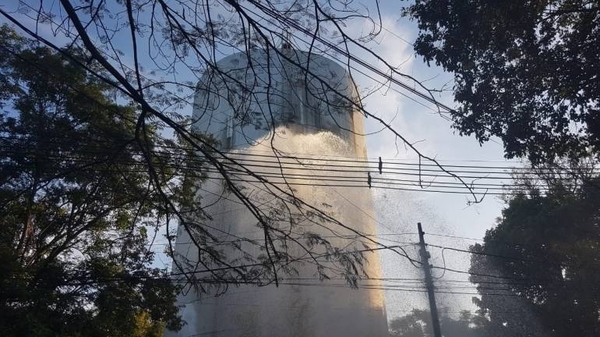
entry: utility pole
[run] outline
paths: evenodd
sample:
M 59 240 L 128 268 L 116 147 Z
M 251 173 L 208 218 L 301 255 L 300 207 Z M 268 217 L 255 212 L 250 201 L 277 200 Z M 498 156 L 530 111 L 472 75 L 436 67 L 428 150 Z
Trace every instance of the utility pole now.
M 425 281 L 427 289 L 429 302 L 432 321 L 433 333 L 434 337 L 442 337 L 438 314 L 435 297 L 433 281 L 431 273 L 431 266 L 429 263 L 429 259 L 430 255 L 428 251 L 427 253 L 424 237 L 424 233 L 422 229 L 421 223 L 419 221 L 418 226 L 419 240 L 421 261 L 423 266 L 425 277 Z

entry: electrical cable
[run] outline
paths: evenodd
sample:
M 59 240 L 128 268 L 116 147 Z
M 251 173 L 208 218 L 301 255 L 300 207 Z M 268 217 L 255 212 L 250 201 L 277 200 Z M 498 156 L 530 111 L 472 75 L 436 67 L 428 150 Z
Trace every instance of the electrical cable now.
M 538 260 L 533 260 L 507 256 L 495 254 L 479 252 L 476 252 L 468 250 L 452 247 L 443 246 L 432 244 L 426 244 L 426 246 L 432 247 L 439 248 L 443 250 L 449 250 L 458 252 L 462 252 L 475 255 L 486 256 L 507 260 L 525 262 L 530 263 L 552 264 L 546 261 Z
M 227 154 L 239 162 L 277 164 L 271 160 L 250 159 L 253 157 L 260 157 L 272 159 L 276 158 L 280 160 L 282 165 L 289 168 L 298 168 L 315 166 L 311 169 L 318 169 L 330 171 L 324 167 L 345 168 L 349 170 L 346 172 L 360 172 L 377 171 L 376 165 L 380 162 L 348 158 L 346 160 L 296 156 L 285 156 L 263 155 L 250 152 L 242 153 L 231 152 Z M 513 173 L 521 171 L 533 173 L 544 172 L 537 169 L 531 169 L 522 167 L 457 165 L 444 165 L 448 167 L 465 168 L 469 170 L 453 170 L 452 173 L 478 173 L 486 175 L 493 174 L 499 174 L 507 176 L 479 176 L 475 178 L 483 179 L 510 179 Z M 389 171 L 428 172 L 434 172 L 443 173 L 443 171 L 436 169 L 437 165 L 424 163 L 400 162 L 394 162 L 382 161 L 386 174 L 395 173 Z M 170 146 L 156 145 L 155 148 L 177 149 L 182 151 L 182 148 Z M 45 143 L 51 144 L 55 143 L 60 144 L 60 140 L 45 139 Z M 0 139 L 19 141 L 16 137 L 4 137 L 0 136 Z M 7 148 L 17 152 L 9 142 Z M 339 164 L 333 164 L 331 163 L 342 162 L 350 163 L 345 165 Z M 170 154 L 168 151 L 156 151 L 156 153 L 161 153 Z M 247 164 L 251 166 L 270 167 L 268 166 Z M 548 172 L 556 172 L 556 170 L 548 168 Z M 600 173 L 600 169 L 589 169 Z M 362 164 L 373 164 L 373 166 L 357 165 Z M 563 172 L 567 173 L 570 171 L 564 168 Z M 20 151 L 31 151 L 31 149 L 24 149 Z M 97 149 L 103 149 L 100 144 Z M 308 162 L 302 162 L 303 159 Z M 281 166 L 274 166 L 278 168 Z

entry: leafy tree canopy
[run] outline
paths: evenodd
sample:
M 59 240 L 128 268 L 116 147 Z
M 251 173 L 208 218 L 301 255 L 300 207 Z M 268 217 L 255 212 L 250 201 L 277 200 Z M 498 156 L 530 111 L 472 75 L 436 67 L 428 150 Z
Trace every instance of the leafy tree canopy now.
M 430 311 L 414 309 L 411 313 L 405 316 L 394 318 L 390 323 L 390 337 L 428 337 L 432 336 L 431 319 Z M 445 337 L 471 337 L 480 336 L 478 333 L 478 317 L 473 315 L 468 311 L 462 311 L 458 319 L 453 319 L 446 313 L 442 312 L 440 322 L 442 333 Z
M 483 245 L 474 245 L 470 272 L 474 274 L 470 280 L 478 284 L 478 289 L 482 296 L 476 303 L 485 315 L 490 319 L 486 327 L 486 336 L 600 336 L 600 263 L 597 258 L 600 253 L 600 230 L 598 222 L 600 214 L 600 191 L 597 178 L 587 178 L 579 185 L 551 182 L 550 191 L 545 196 L 534 188 L 530 188 L 529 192 L 512 197 L 497 226 L 487 232 Z M 504 280 L 481 275 L 500 274 Z M 505 293 L 509 296 L 497 296 Z
M 596 1 L 573 0 L 530 1 L 512 0 L 506 1 L 418 0 L 404 12 L 417 21 L 420 30 L 414 49 L 428 62 L 434 62 L 455 75 L 454 97 L 460 108 L 451 113 L 456 127 L 462 134 L 475 135 L 481 143 L 496 135 L 503 140 L 507 158 L 526 156 L 534 163 L 550 161 L 557 157 L 577 158 L 600 155 L 600 62 L 600 7 Z
M 176 290 L 163 270 L 152 267 L 153 253 L 148 248 L 149 235 L 163 220 L 156 184 L 141 167 L 143 145 L 135 138 L 137 111 L 133 106 L 118 105 L 114 100 L 108 85 L 91 76 L 72 59 L 63 58 L 59 53 L 20 37 L 7 26 L 1 26 L 0 32 L 0 219 L 0 335 L 8 336 L 160 336 L 166 326 L 174 330 L 182 326 L 174 303 Z M 144 146 L 158 146 L 160 139 L 155 130 L 149 130 Z M 155 167 L 163 176 L 169 173 L 157 160 Z M 72 55 L 86 56 L 73 49 Z

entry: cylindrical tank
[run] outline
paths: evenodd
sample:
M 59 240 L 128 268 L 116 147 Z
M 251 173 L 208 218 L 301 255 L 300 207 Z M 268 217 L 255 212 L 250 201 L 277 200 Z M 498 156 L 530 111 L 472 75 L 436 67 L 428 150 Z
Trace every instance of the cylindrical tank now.
M 311 181 L 323 175 L 323 170 L 310 170 L 300 164 L 292 165 L 289 156 L 301 158 L 297 162 L 310 163 L 313 169 L 330 158 L 345 158 L 350 166 L 353 160 L 366 160 L 366 147 L 363 132 L 363 115 L 345 97 L 360 102 L 355 87 L 347 72 L 335 62 L 324 57 L 296 50 L 284 45 L 279 51 L 258 49 L 228 56 L 217 63 L 216 70 L 208 70 L 199 83 L 194 103 L 193 128 L 198 134 L 211 135 L 218 149 L 305 202 L 306 206 L 295 206 L 274 189 L 242 172 L 232 180 L 271 218 L 278 231 L 298 240 L 287 242 L 284 234 L 277 241 L 278 247 L 296 261 L 278 271 L 279 287 L 273 283 L 259 287 L 253 284 L 230 287 L 223 293 L 210 290 L 204 292 L 191 288 L 179 297 L 179 303 L 186 325 L 179 333 L 167 332 L 172 336 L 242 336 L 255 337 L 278 336 L 317 337 L 387 336 L 387 324 L 382 291 L 379 284 L 380 268 L 378 253 L 365 252 L 364 272 L 369 276 L 357 281 L 358 288 L 351 288 L 344 278 L 344 270 L 334 269 L 338 264 L 320 260 L 326 270 L 319 269 L 308 251 L 313 247 L 316 255 L 327 245 L 341 256 L 347 251 L 365 251 L 356 233 L 372 237 L 376 235 L 371 197 L 366 191 L 367 177 L 365 173 L 363 187 L 332 188 L 322 181 Z M 255 243 L 265 239 L 264 232 L 253 214 L 224 184 L 218 173 L 212 172 L 199 186 L 197 201 L 209 217 L 202 219 L 204 230 L 226 242 L 238 240 L 239 250 L 224 250 L 232 264 L 244 261 L 244 254 L 255 258 L 266 253 Z M 203 253 L 194 247 L 187 232 L 179 228 L 174 258 L 188 261 L 185 268 L 198 268 Z M 309 208 L 323 209 L 323 214 L 340 222 L 326 221 Z M 341 178 L 351 173 L 333 173 Z M 311 239 L 318 236 L 324 242 Z M 254 244 L 239 238 L 250 239 Z

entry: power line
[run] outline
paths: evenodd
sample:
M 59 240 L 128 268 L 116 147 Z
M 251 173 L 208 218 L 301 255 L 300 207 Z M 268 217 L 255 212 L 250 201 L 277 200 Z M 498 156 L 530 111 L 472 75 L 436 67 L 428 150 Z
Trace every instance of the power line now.
M 404 89 L 436 105 L 444 108 L 448 111 L 452 110 L 433 99 L 429 96 L 403 83 L 380 71 L 373 71 L 378 75 L 397 84 Z M 372 71 L 377 69 L 371 66 L 367 68 L 368 63 L 352 55 L 346 54 L 343 50 L 318 36 L 315 36 L 314 38 L 340 53 L 352 59 L 359 64 Z M 381 25 L 380 27 L 410 45 L 411 43 Z M 350 65 L 351 68 L 358 71 L 376 81 L 382 85 L 386 84 L 380 81 L 379 81 Z M 121 67 L 125 67 L 129 70 L 134 70 L 129 67 L 118 60 L 115 60 L 119 63 Z M 44 15 L 45 19 L 56 24 L 50 16 Z M 63 32 L 68 33 L 67 29 L 61 25 L 57 25 Z M 32 10 L 39 12 L 39 9 L 29 6 L 31 5 L 23 4 Z M 409 99 L 414 100 L 414 99 L 404 94 L 393 88 L 393 90 L 408 98 Z M 185 102 L 188 100 L 178 97 L 175 93 L 169 92 L 177 97 L 181 102 Z M 299 30 L 311 37 L 314 35 L 306 32 L 303 28 Z M 243 8 L 256 15 L 256 13 L 246 7 Z M 306 41 L 296 35 L 294 36 L 307 44 Z M 286 22 L 290 25 L 286 17 L 284 21 L 278 20 L 281 22 Z M 326 53 L 326 51 L 322 50 L 315 46 L 316 49 Z M 145 76 L 141 75 L 144 79 L 151 81 Z M 257 3 L 252 3 L 260 8 Z M 114 60 L 113 56 L 109 55 L 108 56 Z M 422 104 L 416 101 L 415 102 Z
M 263 11 L 265 11 L 265 8 L 268 12 L 269 10 L 269 9 L 265 7 L 263 7 Z M 436 104 L 436 105 L 440 106 L 440 104 L 434 100 L 433 100 Z M 360 63 L 360 60 L 354 59 L 354 61 Z M 470 194 L 472 194 L 474 197 L 475 195 L 475 194 L 472 190 Z M 254 4 L 259 7 L 262 5 L 254 3 Z M 363 66 L 367 67 L 369 65 L 367 64 L 363 64 Z M 456 176 L 454 177 L 457 178 L 460 180 L 462 178 L 460 178 Z M 465 185 L 469 191 L 470 190 L 466 184 Z M 424 94 L 423 97 L 427 98 L 426 94 L 425 96 Z M 403 84 L 399 82 L 399 86 Z M 448 172 L 445 173 L 447 173 L 450 175 L 452 175 Z M 353 55 L 347 55 L 350 57 Z M 393 81 L 393 78 L 389 79 Z M 487 193 L 483 193 L 484 196 Z M 407 89 L 411 89 L 409 88 L 407 87 Z M 449 193 L 451 192 L 447 192 L 445 193 Z M 419 94 L 418 91 L 417 94 Z M 375 69 L 374 67 L 373 69 Z
M 239 162 L 278 164 L 271 160 L 252 159 L 255 157 L 280 160 L 282 165 L 287 165 L 290 167 L 310 167 L 314 165 L 315 169 L 327 167 L 353 169 L 357 170 L 351 172 L 358 172 L 377 171 L 377 167 L 380 162 L 375 160 L 347 159 L 340 159 L 284 155 L 272 155 L 256 154 L 253 149 L 251 152 L 237 152 L 233 151 L 228 153 L 229 156 Z M 514 172 L 527 172 L 531 173 L 544 172 L 558 172 L 569 173 L 572 171 L 567 169 L 559 170 L 548 168 L 533 169 L 524 167 L 508 166 L 455 165 L 449 164 L 444 166 L 450 168 L 457 168 L 460 170 L 452 170 L 451 173 L 464 173 L 499 174 L 507 176 L 479 176 L 476 178 L 485 179 L 509 179 Z M 434 172 L 443 173 L 436 164 L 409 162 L 397 162 L 386 160 L 381 160 L 385 173 L 394 173 L 389 171 Z M 175 149 L 182 150 L 182 147 L 163 145 L 157 144 L 154 148 L 161 149 Z M 0 136 L 0 139 L 4 139 L 8 141 L 26 141 L 20 139 L 15 136 L 7 137 Z M 44 139 L 44 143 L 54 143 L 61 144 L 60 140 Z M 595 172 L 600 172 L 600 169 L 590 167 L 589 170 Z M 102 149 L 101 142 L 97 148 Z M 16 152 L 12 146 L 9 148 Z
M 256 7 L 261 9 L 264 12 L 269 15 L 269 12 L 275 19 L 279 19 L 280 22 L 285 22 L 290 24 L 289 19 L 281 16 L 279 13 L 274 12 L 270 9 L 261 4 L 257 3 L 253 3 Z M 323 40 L 322 38 L 317 36 L 316 39 L 323 43 L 327 45 L 327 41 Z M 362 60 L 355 58 L 352 58 L 356 63 L 357 61 L 360 65 Z M 392 76 L 388 76 L 385 73 L 386 79 L 389 77 L 391 81 Z M 441 106 L 437 101 L 433 100 L 436 105 Z M 465 183 L 465 187 L 469 190 L 471 189 Z M 351 57 L 354 55 L 346 54 L 347 57 Z M 465 177 L 471 179 L 478 179 L 473 177 Z M 426 94 L 426 99 L 431 99 Z M 303 27 L 300 27 L 301 32 Z M 344 52 L 343 49 L 339 51 Z M 366 66 L 365 63 L 361 65 Z M 333 47 L 337 47 L 334 44 Z M 421 95 L 425 95 L 422 92 Z M 494 179 L 493 177 L 488 179 Z M 306 34 L 306 31 L 303 32 Z M 445 107 L 443 108 L 450 109 Z M 330 48 L 332 47 L 330 44 Z M 309 35 L 312 36 L 312 34 Z
M 406 173 L 406 174 L 415 176 L 417 175 L 420 177 L 424 176 L 427 177 L 439 177 L 439 175 L 428 174 L 422 172 L 430 172 L 428 171 L 436 172 L 443 175 L 444 173 L 443 171 L 423 169 L 422 166 L 425 165 L 438 166 L 431 164 L 418 164 L 419 166 L 418 174 L 416 173 Z M 505 179 L 504 177 L 490 176 L 485 177 L 473 176 L 464 176 L 464 178 L 475 179 Z M 438 182 L 431 186 L 434 186 L 438 188 L 447 188 L 444 186 L 439 186 L 445 184 L 450 184 L 450 182 Z M 478 186 L 473 184 L 470 188 L 465 186 L 469 191 L 475 190 Z M 418 184 L 423 188 L 423 181 L 419 179 Z M 398 170 L 411 170 L 406 168 L 391 168 Z M 361 171 L 356 171 L 356 167 L 350 167 L 353 169 L 347 171 L 354 171 L 359 172 Z M 252 164 L 246 164 L 243 166 L 252 166 Z M 492 186 L 486 186 L 491 189 L 495 188 Z M 411 186 L 406 184 L 398 184 L 400 185 Z M 334 166 L 331 164 L 322 164 L 325 165 Z M 432 184 L 429 182 L 425 182 L 425 184 Z M 416 172 L 414 168 L 412 172 Z M 461 184 L 455 182 L 453 184 Z M 502 189 L 506 188 L 502 185 Z M 294 163 L 288 163 L 289 165 Z M 470 172 L 469 170 L 464 172 Z M 410 163 L 406 165 L 411 165 Z M 484 187 L 481 188 L 484 189 Z
M 178 282 L 171 277 L 165 277 L 149 276 L 145 277 L 139 276 L 116 276 L 112 277 L 108 277 L 85 280 L 81 281 L 57 282 L 57 286 L 90 286 L 107 283 L 118 282 L 168 281 Z M 428 291 L 423 287 L 419 287 L 399 285 L 374 285 L 362 284 L 359 279 L 356 289 L 393 291 L 419 293 L 424 293 Z M 350 289 L 351 285 L 347 283 L 330 283 L 326 280 L 322 280 L 318 283 L 312 282 L 289 282 L 283 277 L 278 283 L 281 286 L 313 287 L 328 288 L 339 288 Z M 265 286 L 269 285 L 273 286 L 270 279 L 250 281 L 248 280 L 225 280 L 201 279 L 196 281 L 202 284 L 229 285 L 244 285 Z M 495 296 L 518 297 L 522 296 L 511 292 L 507 289 L 499 288 L 482 288 L 482 290 L 493 290 L 497 292 L 491 293 L 486 292 L 485 295 Z M 470 292 L 441 289 L 435 292 L 441 294 L 468 295 L 476 296 L 481 295 L 479 292 Z M 198 271 L 194 272 L 187 272 L 177 273 L 178 276 L 185 275 L 196 275 Z M 211 272 L 215 270 L 206 270 L 205 272 Z
M 363 174 L 373 171 L 365 170 L 356 170 L 360 167 L 347 166 L 343 169 L 329 169 L 304 165 L 300 167 L 290 166 L 286 163 L 279 164 L 267 161 L 263 162 L 276 165 L 247 164 L 241 161 L 232 166 L 225 161 L 224 164 L 233 175 L 238 174 L 247 175 L 247 167 L 255 167 L 263 170 L 252 169 L 253 174 L 270 178 L 286 178 L 300 180 L 313 180 L 345 182 L 364 184 L 366 176 L 356 175 L 337 175 L 333 173 L 342 173 L 347 174 L 354 173 Z M 418 169 L 402 169 L 403 171 L 387 173 L 381 177 L 374 175 L 372 179 L 374 183 L 379 183 L 391 185 L 399 185 L 412 186 L 424 188 L 431 187 L 454 189 L 468 189 L 461 182 L 438 180 L 452 177 L 442 177 L 438 174 L 420 173 Z M 172 164 L 168 166 L 182 171 L 195 169 L 207 172 L 218 172 L 218 170 L 202 166 L 203 162 L 198 159 L 190 158 L 182 154 L 168 153 L 158 153 L 154 150 L 153 157 L 162 158 L 168 161 L 174 160 L 190 162 L 192 164 Z M 530 185 L 519 183 L 500 184 L 496 183 L 474 182 L 468 185 L 471 190 L 498 190 L 507 191 L 522 188 L 525 192 Z M 78 162 L 86 162 L 78 156 L 62 154 L 44 154 L 44 158 Z M 9 150 L 0 151 L 5 154 L 32 155 L 39 155 L 33 150 L 20 151 L 11 146 Z M 511 179 L 497 176 L 469 176 L 465 175 L 461 178 L 471 178 L 483 181 L 487 179 L 496 180 Z M 145 167 L 143 163 L 131 162 L 119 162 L 115 159 L 115 164 Z M 329 173 L 327 174 L 309 174 L 295 173 L 298 171 L 307 171 Z M 389 176 L 400 176 L 417 177 L 420 179 L 403 179 L 393 178 Z M 78 154 L 97 154 L 90 151 L 78 151 Z M 543 191 L 549 188 L 543 185 L 536 188 Z M 565 182 L 571 182 L 569 178 L 564 178 Z M 273 169 L 278 171 L 264 171 L 264 170 Z M 292 172 L 280 172 L 287 170 Z M 194 161 L 199 162 L 194 165 Z
M 264 160 L 258 160 L 243 158 L 236 158 L 235 164 L 227 159 L 220 161 L 225 165 L 232 169 L 239 167 L 255 167 L 265 169 L 286 169 L 296 171 L 304 171 L 309 170 L 314 172 L 339 173 L 359 173 L 376 172 L 376 167 L 367 167 L 359 165 L 348 165 L 308 162 L 301 162 L 299 157 L 294 161 L 286 161 L 294 158 L 290 157 L 283 161 L 279 157 L 279 162 Z M 376 174 L 373 179 L 390 180 L 395 180 L 387 177 L 395 175 L 402 175 L 437 178 L 431 183 L 438 184 L 456 185 L 465 186 L 458 182 L 437 181 L 437 179 L 453 179 L 442 171 L 428 168 L 412 167 L 420 165 L 415 163 L 393 163 L 391 167 L 387 167 L 382 179 Z M 478 171 L 464 171 L 458 170 L 453 172 L 464 178 L 470 178 L 478 180 L 511 180 L 510 172 Z M 195 157 L 173 152 L 152 150 L 153 156 L 169 160 L 187 161 L 190 167 L 200 168 L 205 162 L 200 155 Z M 31 155 L 39 155 L 39 153 L 29 147 L 18 148 L 20 141 L 12 144 L 5 144 L 2 152 L 6 154 Z M 474 187 L 483 186 L 487 187 L 530 186 L 523 183 L 516 183 L 508 185 L 493 183 L 480 183 L 475 181 L 469 185 Z M 79 148 L 77 154 L 100 154 L 105 153 L 105 147 L 98 143 L 97 148 L 98 152 L 93 151 L 94 147 L 87 144 L 85 150 Z M 56 154 L 46 153 L 47 158 L 66 159 L 80 159 L 74 153 Z M 63 144 L 44 139 L 44 144 Z M 427 180 L 417 180 L 424 185 L 428 184 Z M 571 181 L 571 178 L 558 178 L 560 180 Z M 365 178 L 360 176 L 344 177 L 345 178 Z M 459 173 L 477 174 L 479 175 L 460 175 Z M 492 174 L 504 174 L 507 176 L 490 175 Z M 169 147 L 180 150 L 186 151 L 182 148 Z M 295 173 L 296 176 L 302 176 L 302 173 Z M 154 148 L 163 148 L 160 144 Z M 311 177 L 316 177 L 316 175 L 304 175 Z M 409 167 L 394 167 L 399 165 Z M 0 137 L 0 139 L 6 139 L 6 137 Z M 12 141 L 15 137 L 9 137 Z M 28 142 L 26 139 L 20 142 Z M 262 172 L 273 174 L 274 172 Z M 133 150 L 134 153 L 140 150 Z
M 450 247 L 432 244 L 427 244 L 427 246 L 444 249 L 453 251 L 466 253 L 474 255 L 486 256 L 491 257 L 507 260 L 524 262 L 531 263 L 538 263 L 554 265 L 546 261 L 538 260 L 533 260 L 507 256 L 496 254 L 480 252 L 462 249 L 454 247 Z
M 252 182 L 279 185 L 324 187 L 357 188 L 368 188 L 366 179 L 356 176 L 349 177 L 326 175 L 305 175 L 289 173 L 280 174 L 253 170 L 250 174 L 246 166 L 255 167 L 265 167 L 254 165 L 244 165 L 242 170 L 237 170 L 231 167 L 228 172 L 231 179 L 218 176 L 210 176 L 202 177 L 201 180 L 228 180 L 234 182 L 250 183 Z M 451 182 L 439 182 L 422 179 L 416 180 L 374 177 L 371 187 L 382 189 L 406 191 L 416 191 L 434 193 L 461 194 L 467 194 L 505 195 L 510 192 L 527 193 L 527 189 L 512 185 L 485 184 L 475 183 L 468 187 L 463 188 Z M 222 172 L 214 168 L 196 167 L 190 165 L 166 164 L 170 168 L 175 168 L 179 171 L 171 173 L 171 177 L 184 176 L 186 172 L 195 172 L 199 169 L 206 173 L 212 173 L 221 174 Z M 119 169 L 114 172 L 144 173 L 148 171 L 145 164 L 140 162 L 127 163 L 126 162 L 105 162 L 104 164 L 110 165 L 135 167 L 128 169 Z M 111 170 L 104 168 L 87 167 L 81 170 L 107 172 Z M 402 173 L 402 175 L 417 177 L 423 176 L 430 177 L 438 177 L 433 175 L 414 173 Z M 71 164 L 81 163 L 86 164 L 94 164 L 94 162 L 71 158 Z M 346 173 L 357 172 L 350 170 L 335 170 Z M 56 158 L 62 160 L 69 160 L 63 155 Z M 315 170 L 308 168 L 291 168 L 290 170 L 306 169 Z M 333 170 L 322 170 L 330 173 Z M 544 191 L 545 186 L 538 189 Z M 300 181 L 310 181 L 308 184 Z M 53 159 L 47 155 L 46 159 Z M 282 167 L 268 167 L 280 169 Z M 329 182 L 327 183 L 315 183 L 317 182 Z M 503 192 L 493 192 L 499 190 Z
M 467 240 L 471 241 L 482 242 L 484 241 L 484 238 L 476 238 L 466 237 L 453 235 L 434 233 L 429 233 L 428 231 L 427 235 L 441 237 L 450 238 Z
M 272 17 L 276 20 L 289 26 L 319 42 L 338 53 L 362 66 L 370 71 L 395 84 L 417 96 L 437 106 L 450 112 L 455 111 L 427 95 L 417 90 L 380 70 L 361 59 L 332 43 L 319 36 L 312 33 L 292 20 L 283 16 L 262 4 L 252 1 L 251 2 L 254 6 L 258 8 L 264 13 Z M 240 7 L 256 15 L 258 15 L 247 7 L 241 6 Z
M 443 270 L 449 272 L 474 276 L 478 276 L 483 277 L 495 279 L 502 279 L 520 281 L 531 281 L 531 279 L 507 276 L 498 275 L 472 272 L 454 269 L 445 267 L 433 266 L 432 265 L 432 269 L 436 269 Z

